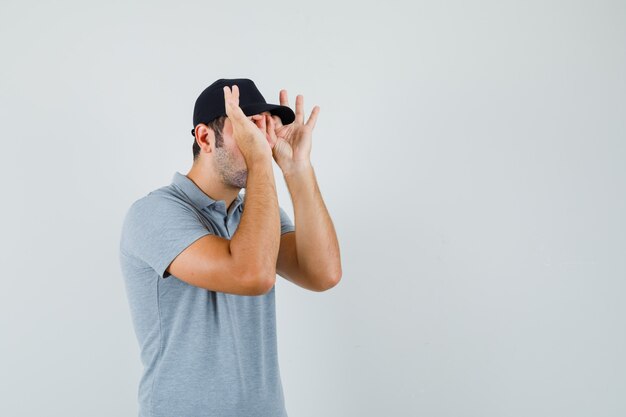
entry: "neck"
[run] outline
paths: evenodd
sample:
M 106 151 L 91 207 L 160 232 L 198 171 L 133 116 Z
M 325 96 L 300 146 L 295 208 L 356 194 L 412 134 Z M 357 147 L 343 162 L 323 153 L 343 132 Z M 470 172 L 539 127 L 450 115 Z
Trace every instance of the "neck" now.
M 229 208 L 238 195 L 241 189 L 240 188 L 228 186 L 221 182 L 219 177 L 210 166 L 194 163 L 186 176 L 190 179 L 209 197 L 216 201 L 223 200 L 227 209 Z

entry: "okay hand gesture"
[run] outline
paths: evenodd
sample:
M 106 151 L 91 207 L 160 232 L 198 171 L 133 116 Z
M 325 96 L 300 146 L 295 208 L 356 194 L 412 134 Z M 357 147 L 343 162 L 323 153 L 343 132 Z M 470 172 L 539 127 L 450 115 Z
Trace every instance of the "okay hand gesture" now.
M 275 115 L 271 116 L 274 122 L 274 134 L 269 134 L 270 139 L 276 143 L 271 143 L 273 157 L 283 172 L 284 173 L 301 167 L 310 165 L 310 156 L 312 141 L 312 133 L 320 110 L 320 106 L 314 106 L 308 120 L 304 124 L 304 114 L 303 103 L 304 99 L 302 95 L 297 95 L 296 100 L 295 121 L 289 124 L 283 125 L 280 118 Z M 279 94 L 279 100 L 281 105 L 289 107 L 287 91 L 283 89 Z

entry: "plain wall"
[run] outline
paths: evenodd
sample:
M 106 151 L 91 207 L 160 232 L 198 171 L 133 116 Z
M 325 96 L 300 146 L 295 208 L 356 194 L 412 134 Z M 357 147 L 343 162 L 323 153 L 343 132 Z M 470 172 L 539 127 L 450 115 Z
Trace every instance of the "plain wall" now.
M 286 87 L 293 108 L 296 94 L 303 94 L 306 118 L 315 104 L 322 108 L 313 135 L 312 164 L 340 241 L 343 275 L 340 284 L 328 292 L 314 294 L 278 277 L 277 298 L 279 357 L 287 409 L 291 417 L 400 416 L 626 416 L 626 197 L 626 3 L 619 1 L 436 1 L 211 2 L 27 2 L 2 0 L 0 7 L 0 121 L 2 185 L 1 221 L 3 278 L 0 293 L 0 416 L 133 416 L 141 366 L 118 260 L 118 241 L 123 215 L 132 201 L 169 182 L 175 170 L 186 174 L 192 162 L 192 110 L 197 95 L 216 78 L 252 78 L 269 102 L 278 102 L 278 90 Z M 279 202 L 294 219 L 288 190 L 276 165 Z

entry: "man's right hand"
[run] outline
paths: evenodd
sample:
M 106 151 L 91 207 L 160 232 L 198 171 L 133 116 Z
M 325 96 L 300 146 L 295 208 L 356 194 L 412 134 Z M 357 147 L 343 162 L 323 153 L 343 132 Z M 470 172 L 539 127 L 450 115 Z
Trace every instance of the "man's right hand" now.
M 237 85 L 233 85 L 232 90 L 227 86 L 223 87 L 224 93 L 225 105 L 226 113 L 231 123 L 233 131 L 233 137 L 247 162 L 255 159 L 268 157 L 271 161 L 272 157 L 272 147 L 266 136 L 267 132 L 263 132 L 255 123 L 247 117 L 239 106 L 239 90 Z

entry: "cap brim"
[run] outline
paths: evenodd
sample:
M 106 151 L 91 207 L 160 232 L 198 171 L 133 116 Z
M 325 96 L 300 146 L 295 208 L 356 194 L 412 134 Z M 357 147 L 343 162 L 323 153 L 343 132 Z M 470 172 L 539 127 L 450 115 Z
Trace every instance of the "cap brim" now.
M 265 111 L 269 111 L 271 115 L 276 115 L 280 118 L 283 125 L 292 123 L 295 119 L 295 115 L 293 111 L 289 107 L 280 105 L 265 103 L 266 104 L 261 103 L 257 104 L 254 104 L 241 107 L 245 115 L 249 116 L 261 113 Z

